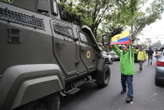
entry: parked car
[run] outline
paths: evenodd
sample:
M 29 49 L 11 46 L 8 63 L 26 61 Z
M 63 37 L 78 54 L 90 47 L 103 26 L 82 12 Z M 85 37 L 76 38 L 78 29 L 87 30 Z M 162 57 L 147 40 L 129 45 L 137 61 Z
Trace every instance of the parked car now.
M 163 56 L 163 50 L 157 50 L 159 51 L 155 51 L 154 56 L 154 57 L 158 59 L 159 58 L 162 56 Z
M 118 55 L 117 56 L 116 52 L 114 52 L 113 50 L 109 52 L 109 54 L 112 58 L 110 59 L 113 61 L 118 61 L 120 59 Z
M 155 83 L 157 86 L 164 85 L 164 56 L 162 56 L 158 59 L 157 59 L 156 63 L 155 72 L 156 72 L 155 77 Z

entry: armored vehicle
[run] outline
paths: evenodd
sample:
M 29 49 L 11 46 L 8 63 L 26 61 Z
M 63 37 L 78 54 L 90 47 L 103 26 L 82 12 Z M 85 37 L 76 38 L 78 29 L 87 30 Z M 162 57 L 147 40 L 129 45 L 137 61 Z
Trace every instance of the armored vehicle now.
M 107 63 L 107 59 L 101 54 L 102 50 L 100 49 L 90 28 L 86 26 L 80 26 L 73 23 L 67 22 L 61 19 L 63 14 L 63 13 L 59 8 L 57 1 L 53 0 L 15 0 L 11 2 L 5 2 L 8 0 L 0 0 L 0 110 L 60 110 L 60 96 L 72 94 L 78 91 L 81 85 L 85 84 L 86 82 L 91 81 L 95 82 L 100 88 L 107 86 L 110 79 L 110 69 Z

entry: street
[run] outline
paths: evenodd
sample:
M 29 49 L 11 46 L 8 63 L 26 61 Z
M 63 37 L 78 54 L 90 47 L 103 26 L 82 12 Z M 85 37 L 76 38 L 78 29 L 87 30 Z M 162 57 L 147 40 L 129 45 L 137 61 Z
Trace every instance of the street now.
M 126 104 L 125 102 L 126 94 L 124 95 L 120 95 L 121 87 L 120 81 L 119 62 L 115 62 L 110 66 L 111 68 L 111 72 L 112 74 L 110 82 L 108 86 L 108 87 L 101 89 L 97 89 L 95 84 L 89 84 L 84 86 L 81 91 L 71 96 L 64 97 L 62 101 L 62 109 L 60 110 L 164 110 L 164 87 L 159 87 L 155 86 L 154 81 L 154 77 L 155 73 L 154 69 L 154 65 L 148 65 L 147 62 L 144 65 L 144 70 L 141 72 L 136 72 L 136 75 L 134 75 L 134 103 L 132 104 Z M 136 71 L 138 71 L 138 66 L 136 63 Z

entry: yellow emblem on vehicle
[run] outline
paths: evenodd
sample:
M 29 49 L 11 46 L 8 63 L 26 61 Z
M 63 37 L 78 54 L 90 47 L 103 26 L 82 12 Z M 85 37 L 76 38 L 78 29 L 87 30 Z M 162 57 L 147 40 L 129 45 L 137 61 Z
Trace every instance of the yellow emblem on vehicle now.
M 86 53 L 86 57 L 89 59 L 91 56 L 91 51 L 88 50 Z

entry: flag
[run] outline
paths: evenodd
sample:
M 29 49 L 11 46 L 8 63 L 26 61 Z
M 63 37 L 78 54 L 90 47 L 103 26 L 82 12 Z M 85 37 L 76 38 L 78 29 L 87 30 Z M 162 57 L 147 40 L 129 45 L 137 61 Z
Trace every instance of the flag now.
M 129 39 L 129 35 L 130 35 L 128 31 L 125 31 L 120 34 L 118 34 L 112 37 L 111 41 L 111 45 L 118 44 L 130 44 L 131 42 L 130 37 Z

